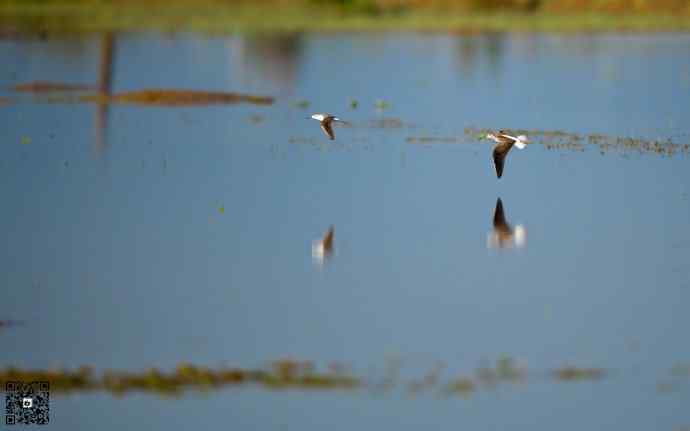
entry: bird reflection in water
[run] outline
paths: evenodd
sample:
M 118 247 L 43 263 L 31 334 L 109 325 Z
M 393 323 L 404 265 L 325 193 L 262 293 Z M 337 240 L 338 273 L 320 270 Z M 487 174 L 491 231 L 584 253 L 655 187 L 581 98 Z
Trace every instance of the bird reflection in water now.
M 314 240 L 312 244 L 312 257 L 314 262 L 319 266 L 323 266 L 331 257 L 333 253 L 334 231 L 334 227 L 332 224 L 327 231 L 321 239 Z
M 504 249 L 509 248 L 522 248 L 526 246 L 526 240 L 527 232 L 523 225 L 518 225 L 514 228 L 506 221 L 502 201 L 498 197 L 493 218 L 493 229 L 488 236 L 487 247 Z

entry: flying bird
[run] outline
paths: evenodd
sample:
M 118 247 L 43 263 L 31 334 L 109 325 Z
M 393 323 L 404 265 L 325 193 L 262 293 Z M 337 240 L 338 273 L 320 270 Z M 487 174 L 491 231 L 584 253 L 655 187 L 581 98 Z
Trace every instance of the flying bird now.
M 511 248 L 514 246 L 520 248 L 524 246 L 526 242 L 526 229 L 521 225 L 516 226 L 514 230 L 506 220 L 502 202 L 498 197 L 493 218 L 493 231 L 489 234 L 488 243 L 488 248 Z
M 338 118 L 330 114 L 320 113 L 315 113 L 308 118 L 314 119 L 320 122 L 321 128 L 324 132 L 329 138 L 329 139 L 334 140 L 335 136 L 332 127 L 332 123 L 337 122 L 349 125 L 349 123 Z
M 497 177 L 501 178 L 503 172 L 506 156 L 514 144 L 519 150 L 525 148 L 527 143 L 529 142 L 526 136 L 522 135 L 515 137 L 507 134 L 502 130 L 497 133 L 489 133 L 486 137 L 496 142 L 498 144 L 493 147 L 493 158 L 496 171 Z

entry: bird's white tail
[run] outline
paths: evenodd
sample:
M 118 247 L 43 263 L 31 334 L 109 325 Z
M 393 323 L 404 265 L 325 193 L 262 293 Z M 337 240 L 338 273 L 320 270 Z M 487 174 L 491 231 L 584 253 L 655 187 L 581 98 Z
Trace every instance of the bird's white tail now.
M 515 146 L 519 149 L 524 149 L 527 145 L 529 142 L 528 138 L 524 135 L 518 135 L 516 139 Z
M 517 248 L 521 248 L 525 246 L 526 245 L 527 237 L 527 232 L 525 227 L 521 225 L 517 225 L 514 231 L 514 234 L 515 244 Z

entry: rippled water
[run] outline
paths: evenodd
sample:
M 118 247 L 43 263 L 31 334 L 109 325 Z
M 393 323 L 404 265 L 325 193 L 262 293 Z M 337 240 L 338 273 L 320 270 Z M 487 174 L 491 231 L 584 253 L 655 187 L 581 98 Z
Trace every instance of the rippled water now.
M 104 393 L 83 393 L 51 399 L 51 425 L 57 429 L 122 428 L 343 429 L 496 428 L 563 429 L 677 429 L 690 424 L 687 406 L 690 380 L 671 376 L 672 366 L 690 362 L 687 329 L 690 325 L 690 159 L 683 145 L 690 143 L 690 36 L 681 34 L 572 36 L 521 35 L 447 36 L 404 33 L 211 37 L 141 33 L 43 40 L 0 40 L 1 115 L 0 180 L 2 242 L 0 319 L 24 323 L 0 328 L 0 366 L 31 368 L 92 366 L 99 370 L 173 369 L 178 363 L 256 367 L 283 357 L 311 360 L 323 367 L 332 362 L 346 363 L 362 376 L 385 377 L 385 362 L 400 357 L 408 375 L 420 377 L 438 361 L 446 362 L 445 381 L 508 354 L 531 370 L 529 382 L 478 391 L 468 399 L 439 399 L 431 393 L 411 398 L 403 389 L 382 395 L 373 392 L 269 391 L 259 388 L 233 388 L 171 400 L 141 393 L 118 399 Z M 69 94 L 15 92 L 10 87 L 38 81 L 86 85 L 111 94 L 155 88 L 234 92 L 276 98 L 270 106 L 247 103 L 188 106 L 79 102 Z M 523 150 L 512 149 L 500 181 L 491 162 L 491 144 L 475 131 L 500 128 L 531 131 L 540 138 Z M 553 383 L 537 376 L 566 364 L 611 370 L 601 381 Z M 329 141 L 309 114 L 329 111 L 353 124 L 335 129 L 336 141 Z M 330 226 L 334 226 L 333 253 L 324 263 L 312 256 L 312 246 Z M 499 239 L 493 225 L 498 198 L 514 236 Z M 656 152 L 646 144 L 670 142 L 678 151 Z M 569 133 L 566 145 L 548 146 L 560 132 Z M 613 146 L 597 146 L 598 135 L 606 135 Z M 646 145 L 625 145 L 628 136 Z

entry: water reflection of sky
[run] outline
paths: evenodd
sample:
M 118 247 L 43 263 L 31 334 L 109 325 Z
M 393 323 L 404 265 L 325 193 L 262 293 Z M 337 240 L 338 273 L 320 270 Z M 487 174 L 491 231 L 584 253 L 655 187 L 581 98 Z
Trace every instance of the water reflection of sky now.
M 179 412 L 233 405 L 230 424 L 268 429 L 296 423 L 316 429 L 338 418 L 341 428 L 405 428 L 430 422 L 483 428 L 486 424 L 575 429 L 606 426 L 671 429 L 689 421 L 679 406 L 688 392 L 662 397 L 653 389 L 659 375 L 690 356 L 685 333 L 690 269 L 687 265 L 690 211 L 688 157 L 628 156 L 554 152 L 535 146 L 509 156 L 503 178 L 496 181 L 488 144 L 422 146 L 407 144 L 408 128 L 342 128 L 330 144 L 314 122 L 303 119 L 310 111 L 332 111 L 360 125 L 378 116 L 395 117 L 416 125 L 414 135 L 458 136 L 466 126 L 560 130 L 621 136 L 674 137 L 683 134 L 688 111 L 689 37 L 682 35 L 640 36 L 502 36 L 462 38 L 426 35 L 302 36 L 273 45 L 268 39 L 140 35 L 116 35 L 111 88 L 115 92 L 151 87 L 225 90 L 278 96 L 273 107 L 239 105 L 181 109 L 113 105 L 108 112 L 107 151 L 94 157 L 95 105 L 31 104 L 30 97 L 1 108 L 0 194 L 4 201 L 0 222 L 6 235 L 0 251 L 0 272 L 5 291 L 0 302 L 0 319 L 24 319 L 27 325 L 1 332 L 0 365 L 44 366 L 92 364 L 99 368 L 172 367 L 182 360 L 212 365 L 222 362 L 251 367 L 287 355 L 326 363 L 333 360 L 351 361 L 364 368 L 391 353 L 421 354 L 472 369 L 482 357 L 515 354 L 536 370 L 571 363 L 620 369 L 624 377 L 608 382 L 555 388 L 539 384 L 500 395 L 485 393 L 460 406 L 431 400 L 373 402 L 369 397 L 227 391 L 207 398 L 178 401 Z M 1 87 L 34 80 L 82 83 L 99 82 L 100 39 L 38 42 L 0 41 Z M 517 253 L 494 253 L 485 246 L 498 196 L 506 203 L 506 217 L 529 227 L 529 246 Z M 137 396 L 117 404 L 101 396 L 74 396 L 57 405 L 65 413 L 81 399 L 131 418 L 147 416 Z M 315 269 L 308 248 L 330 223 L 337 226 L 337 255 L 320 271 Z M 99 418 L 86 412 L 76 419 L 60 419 L 59 425 L 94 425 Z M 378 98 L 392 106 L 378 115 L 372 107 Z M 297 98 L 311 101 L 307 111 L 291 106 Z M 315 139 L 316 145 L 290 144 L 290 138 Z M 199 425 L 218 426 L 218 419 L 202 415 Z M 348 110 L 351 97 L 360 101 L 359 110 Z M 548 412 L 541 419 L 526 413 L 537 409 Z M 266 118 L 258 125 L 248 120 L 255 113 Z M 169 427 L 168 419 L 157 418 L 155 427 Z M 638 352 L 627 349 L 631 339 L 640 343 Z M 303 409 L 316 412 L 306 424 Z

